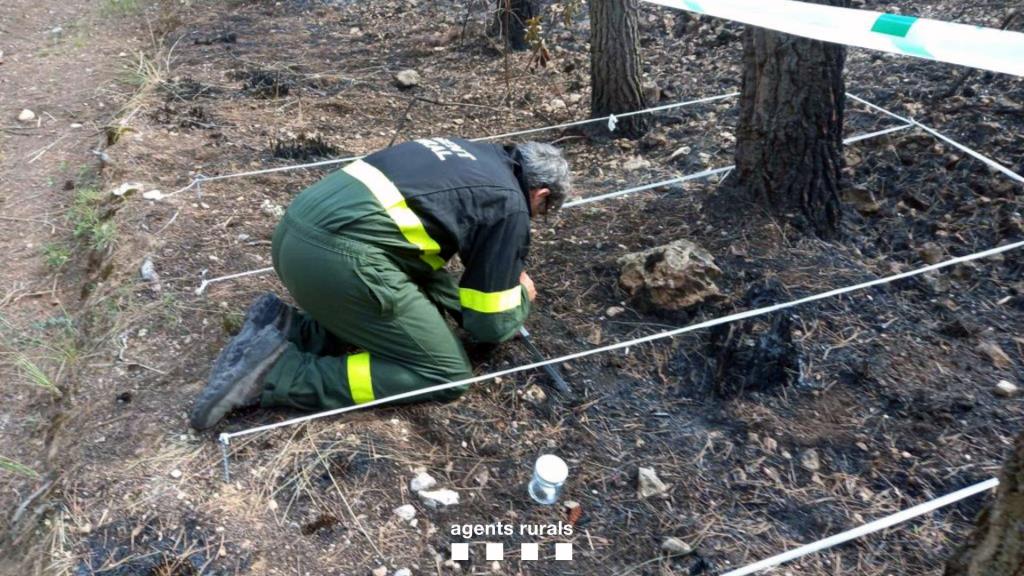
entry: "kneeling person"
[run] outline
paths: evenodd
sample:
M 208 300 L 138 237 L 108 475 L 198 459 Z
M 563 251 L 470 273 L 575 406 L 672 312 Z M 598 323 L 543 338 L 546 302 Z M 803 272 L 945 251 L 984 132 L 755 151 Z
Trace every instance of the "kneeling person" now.
M 477 342 L 498 343 L 514 336 L 528 314 L 536 290 L 524 269 L 530 238 L 530 218 L 559 209 L 570 189 L 569 166 L 556 147 L 532 142 L 506 147 L 457 139 L 433 138 L 408 142 L 376 152 L 337 171 L 296 196 L 272 237 L 273 268 L 302 311 L 295 310 L 268 293 L 252 303 L 241 331 L 221 353 L 191 413 L 192 426 L 201 430 L 215 425 L 228 411 L 244 405 L 281 406 L 314 411 L 350 406 L 473 376 L 462 344 L 446 323 L 442 313 L 449 313 Z M 466 269 L 458 282 L 442 267 L 457 253 Z M 410 400 L 455 399 L 466 389 L 462 387 Z M 364 351 L 342 356 L 339 351 L 348 344 Z

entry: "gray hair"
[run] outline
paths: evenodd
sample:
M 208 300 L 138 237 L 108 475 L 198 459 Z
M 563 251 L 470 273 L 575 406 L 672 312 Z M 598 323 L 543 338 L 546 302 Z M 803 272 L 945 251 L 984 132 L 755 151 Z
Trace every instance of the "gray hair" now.
M 523 174 L 529 189 L 546 188 L 550 190 L 548 209 L 554 211 L 560 208 L 571 190 L 571 176 L 568 163 L 559 149 L 549 144 L 534 142 L 527 142 L 515 146 L 521 155 Z

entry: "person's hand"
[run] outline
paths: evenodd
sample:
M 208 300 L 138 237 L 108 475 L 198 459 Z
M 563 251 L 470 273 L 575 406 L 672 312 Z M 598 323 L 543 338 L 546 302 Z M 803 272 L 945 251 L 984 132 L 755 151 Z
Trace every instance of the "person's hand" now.
M 535 300 L 536 296 L 536 289 L 534 283 L 525 271 L 522 271 L 519 280 L 521 285 L 525 287 L 527 292 L 528 297 L 531 302 Z

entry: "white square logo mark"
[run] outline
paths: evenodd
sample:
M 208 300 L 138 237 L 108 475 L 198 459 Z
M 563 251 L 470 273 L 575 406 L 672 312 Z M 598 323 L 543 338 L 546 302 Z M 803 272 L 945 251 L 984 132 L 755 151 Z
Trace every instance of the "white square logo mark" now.
M 488 542 L 486 545 L 486 561 L 499 561 L 504 560 L 503 543 L 494 543 Z
M 571 561 L 573 556 L 573 550 L 571 541 L 564 543 L 555 543 L 555 561 Z
M 469 543 L 451 543 L 451 561 L 469 561 Z
M 538 560 L 539 554 L 539 547 L 538 543 L 521 543 L 520 548 L 521 560 L 526 561 L 534 561 Z

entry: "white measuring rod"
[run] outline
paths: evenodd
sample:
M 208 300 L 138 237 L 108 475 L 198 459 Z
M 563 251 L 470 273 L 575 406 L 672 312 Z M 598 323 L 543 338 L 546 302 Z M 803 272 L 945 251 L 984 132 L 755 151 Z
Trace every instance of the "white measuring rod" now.
M 688 11 L 823 41 L 917 57 L 1024 77 L 1024 34 L 1015 32 L 887 13 L 828 6 L 790 0 L 644 0 L 650 3 Z

